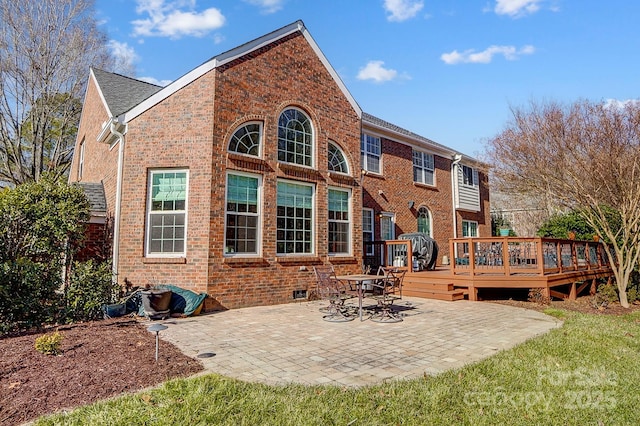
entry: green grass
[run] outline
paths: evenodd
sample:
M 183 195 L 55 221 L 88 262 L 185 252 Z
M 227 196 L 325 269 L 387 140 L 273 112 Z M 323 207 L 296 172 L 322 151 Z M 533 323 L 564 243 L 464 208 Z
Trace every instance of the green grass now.
M 79 408 L 72 412 L 39 419 L 35 425 L 136 425 L 207 425 L 211 424 L 234 425 L 489 425 L 501 424 L 518 425 L 628 425 L 637 424 L 640 414 L 640 312 L 619 317 L 590 315 L 562 311 L 552 313 L 565 319 L 562 327 L 481 362 L 435 376 L 357 389 L 334 387 L 292 385 L 280 387 L 241 382 L 214 374 L 167 382 L 159 388 Z

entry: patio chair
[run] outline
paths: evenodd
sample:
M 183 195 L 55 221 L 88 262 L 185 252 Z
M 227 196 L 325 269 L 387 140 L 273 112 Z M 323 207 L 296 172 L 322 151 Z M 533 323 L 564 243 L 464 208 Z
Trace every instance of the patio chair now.
M 406 270 L 389 267 L 380 266 L 377 273 L 382 277 L 374 283 L 374 293 L 371 297 L 378 302 L 377 311 L 369 318 L 373 321 L 380 322 L 398 322 L 403 321 L 402 316 L 393 310 L 393 303 L 397 300 L 402 299 L 402 284 Z
M 349 285 L 337 279 L 335 272 L 331 266 L 319 266 L 314 268 L 317 281 L 317 293 L 320 298 L 329 302 L 329 306 L 320 309 L 326 314 L 322 317 L 325 321 L 336 322 L 344 322 L 354 320 L 356 315 L 351 315 L 351 313 L 345 305 L 345 301 L 350 299 L 356 297 L 356 293 L 351 289 Z

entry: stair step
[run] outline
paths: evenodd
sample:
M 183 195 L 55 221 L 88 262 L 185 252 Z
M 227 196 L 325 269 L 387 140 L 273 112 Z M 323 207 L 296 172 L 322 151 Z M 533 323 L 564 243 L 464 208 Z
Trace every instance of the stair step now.
M 414 289 L 430 289 L 448 291 L 454 291 L 454 283 L 438 283 L 419 281 L 409 280 L 405 280 L 403 284 L 404 287 Z
M 460 300 L 464 299 L 464 293 L 462 290 L 452 291 L 434 290 L 412 289 L 403 289 L 403 295 L 415 297 L 419 297 L 428 299 L 432 299 L 450 301 Z

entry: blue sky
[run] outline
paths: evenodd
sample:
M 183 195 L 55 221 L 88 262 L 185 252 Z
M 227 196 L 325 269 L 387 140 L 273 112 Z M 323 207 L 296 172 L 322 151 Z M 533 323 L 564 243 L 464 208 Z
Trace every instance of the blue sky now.
M 96 0 L 97 18 L 108 35 L 113 52 L 123 61 L 134 64 L 137 78 L 163 85 L 174 80 L 216 55 L 295 21 L 301 19 L 363 110 L 469 155 L 480 155 L 486 140 L 500 133 L 510 116 L 510 106 L 521 107 L 531 102 L 558 101 L 569 103 L 579 99 L 612 102 L 626 102 L 640 97 L 640 33 L 637 29 L 640 3 L 633 0 L 220 0 Z

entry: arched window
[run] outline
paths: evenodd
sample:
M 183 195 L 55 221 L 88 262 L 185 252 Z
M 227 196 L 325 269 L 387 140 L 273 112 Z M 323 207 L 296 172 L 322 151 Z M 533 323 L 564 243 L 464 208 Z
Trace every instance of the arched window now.
M 418 209 L 417 224 L 417 231 L 420 232 L 425 233 L 429 236 L 431 236 L 431 217 L 428 207 L 422 206 Z
M 255 156 L 260 156 L 260 148 L 262 136 L 262 124 L 258 122 L 250 122 L 252 123 L 247 123 L 238 128 L 231 137 L 228 150 L 234 152 Z
M 283 111 L 279 117 L 278 126 L 278 160 L 284 162 L 292 163 L 310 167 L 313 167 L 313 130 L 311 121 L 301 110 L 290 108 Z
M 333 143 L 329 142 L 328 147 L 328 170 L 340 173 L 349 174 L 348 164 L 346 160 L 345 155 L 339 147 Z

